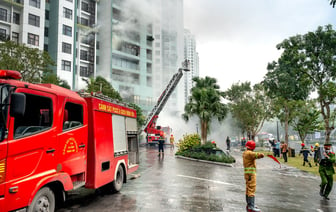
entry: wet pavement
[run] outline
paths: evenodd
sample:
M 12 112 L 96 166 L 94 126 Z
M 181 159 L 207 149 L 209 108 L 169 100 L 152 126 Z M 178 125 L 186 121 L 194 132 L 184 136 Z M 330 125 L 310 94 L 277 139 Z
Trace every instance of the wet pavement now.
M 114 194 L 104 191 L 85 190 L 86 196 L 82 197 L 74 196 L 73 200 L 67 202 L 66 206 L 57 212 L 84 211 L 188 211 L 219 211 L 238 212 L 245 211 L 246 204 L 245 199 L 245 185 L 243 174 L 241 151 L 233 148 L 230 153 L 236 158 L 236 162 L 232 167 L 178 158 L 174 156 L 174 151 L 166 146 L 164 158 L 158 157 L 156 147 L 140 147 L 140 166 L 134 175 L 130 175 L 127 183 L 123 185 L 121 192 Z M 256 204 L 263 212 L 270 211 L 299 211 L 336 212 L 336 192 L 335 183 L 328 202 L 319 196 L 319 189 L 320 177 L 292 168 L 284 164 L 280 166 L 271 159 L 267 157 L 257 161 L 257 181 Z M 135 179 L 129 179 L 135 176 L 140 176 Z

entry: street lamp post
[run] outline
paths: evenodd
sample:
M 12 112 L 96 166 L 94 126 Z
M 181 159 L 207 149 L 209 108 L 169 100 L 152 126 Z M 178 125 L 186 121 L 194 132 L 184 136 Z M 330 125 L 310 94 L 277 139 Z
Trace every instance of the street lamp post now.
M 279 141 L 279 134 L 278 121 L 276 122 L 277 124 L 277 141 Z

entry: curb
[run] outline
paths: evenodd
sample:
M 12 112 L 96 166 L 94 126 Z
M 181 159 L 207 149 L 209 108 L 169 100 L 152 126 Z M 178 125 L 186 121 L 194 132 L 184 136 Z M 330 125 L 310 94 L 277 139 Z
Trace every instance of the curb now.
M 176 158 L 184 159 L 189 160 L 200 162 L 212 164 L 224 166 L 231 167 L 233 167 L 233 164 L 224 163 L 211 161 L 203 160 L 192 158 L 182 156 L 178 155 L 175 155 Z

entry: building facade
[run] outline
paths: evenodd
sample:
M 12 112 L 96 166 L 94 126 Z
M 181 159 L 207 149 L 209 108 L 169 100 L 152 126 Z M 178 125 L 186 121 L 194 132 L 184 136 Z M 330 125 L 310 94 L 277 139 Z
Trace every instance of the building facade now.
M 117 90 L 126 101 L 136 103 L 146 112 L 150 111 L 173 75 L 177 72 L 184 58 L 183 51 L 183 0 L 158 1 L 150 0 L 141 1 L 133 0 L 113 0 L 107 1 L 95 0 L 0 0 L 0 39 L 5 40 L 12 40 L 21 44 L 47 51 L 56 64 L 53 70 L 59 78 L 67 81 L 72 90 L 79 90 L 86 87 L 86 83 L 83 79 L 87 80 L 92 77 L 103 76 Z M 174 112 L 183 110 L 183 78 L 165 106 Z
M 184 29 L 184 56 L 189 62 L 190 72 L 185 73 L 184 86 L 184 101 L 185 105 L 188 101 L 188 98 L 191 94 L 191 89 L 194 85 L 192 79 L 194 77 L 199 77 L 199 58 L 198 54 L 196 50 L 196 43 L 195 36 L 188 29 Z
M 171 0 L 169 1 L 161 0 L 155 2 L 157 10 L 161 11 L 154 21 L 154 60 L 153 60 L 155 72 L 154 73 L 154 96 L 158 99 L 172 77 L 179 69 L 184 59 L 183 48 L 183 27 L 184 29 L 183 20 L 183 0 Z M 184 87 L 183 78 L 182 78 L 176 89 L 172 94 L 167 102 L 164 110 L 167 111 L 173 115 L 183 112 L 184 107 L 183 94 Z
M 101 1 L 98 5 L 98 18 L 99 32 L 98 39 L 100 46 L 96 53 L 100 60 L 97 63 L 97 74 L 105 77 L 126 101 L 134 103 L 138 105 L 145 111 L 149 111 L 154 104 L 153 99 L 153 85 L 152 52 L 153 38 L 152 19 L 144 17 L 144 11 L 141 10 L 141 2 L 137 1 L 122 1 Z
M 20 44 L 25 43 L 28 47 L 37 48 L 42 51 L 44 47 L 45 9 L 46 5 L 46 1 L 36 0 L 0 0 L 0 36 L 1 40 L 11 40 L 15 42 Z
M 59 1 L 50 1 L 46 4 L 45 35 L 45 39 L 44 50 L 47 51 L 56 63 L 54 70 L 58 77 L 67 81 L 73 90 L 78 90 L 86 86 L 86 82 L 81 79 L 83 78 L 87 79 L 95 76 L 96 64 L 96 51 L 98 43 L 97 40 L 97 2 L 92 0 L 61 0 Z

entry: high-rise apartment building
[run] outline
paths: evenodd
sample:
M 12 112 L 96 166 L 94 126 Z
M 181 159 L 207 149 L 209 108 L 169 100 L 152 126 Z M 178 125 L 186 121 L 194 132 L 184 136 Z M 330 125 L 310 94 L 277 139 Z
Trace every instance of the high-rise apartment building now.
M 191 94 L 190 91 L 193 86 L 193 83 L 192 78 L 194 77 L 198 77 L 199 75 L 199 58 L 198 54 L 196 50 L 196 42 L 195 37 L 188 29 L 184 29 L 184 58 L 188 60 L 189 64 L 190 72 L 185 73 L 184 89 L 184 100 L 186 104 L 188 102 L 188 98 Z
M 99 75 L 104 77 L 121 95 L 127 101 L 138 104 L 145 112 L 150 111 L 173 75 L 181 65 L 184 58 L 183 53 L 183 0 L 157 1 L 117 0 L 17 0 L 0 0 L 0 38 L 13 40 L 48 52 L 56 64 L 53 70 L 61 79 L 66 80 L 73 90 L 83 89 L 87 85 L 81 78 L 88 79 Z M 181 82 L 165 106 L 174 111 L 182 110 L 184 104 L 181 86 Z
M 97 2 L 92 0 L 67 0 L 51 1 L 49 0 L 46 6 L 45 15 L 46 13 L 45 25 L 45 48 L 56 63 L 55 71 L 58 77 L 67 81 L 73 90 L 78 90 L 86 86 L 86 83 L 81 79 L 95 76 L 96 65 L 97 33 Z
M 184 29 L 183 20 L 183 0 L 172 0 L 168 1 L 164 0 L 158 0 L 160 1 L 155 1 L 156 7 L 159 12 L 159 16 L 156 17 L 154 21 L 154 61 L 154 95 L 157 99 L 159 97 L 171 78 L 177 71 L 184 59 L 183 50 L 183 27 Z M 183 98 L 183 77 L 180 83 L 167 102 L 165 107 L 165 111 L 168 111 L 174 114 L 183 112 L 184 103 Z
M 98 5 L 98 25 L 99 29 L 98 38 L 100 46 L 96 53 L 99 58 L 97 62 L 97 74 L 106 78 L 125 100 L 138 104 L 145 112 L 151 110 L 155 102 L 153 100 L 153 82 L 152 53 L 153 38 L 152 19 L 151 17 L 146 16 L 147 11 L 143 1 L 128 0 L 124 1 L 119 0 L 117 1 L 100 1 Z
M 43 50 L 44 45 L 45 9 L 46 1 L 36 0 L 0 0 L 0 40 L 11 40 L 18 43 L 23 43 L 30 47 L 39 49 Z

